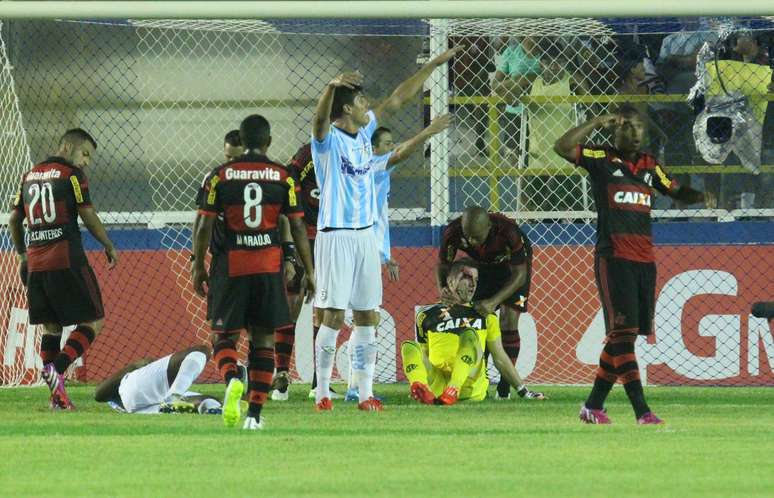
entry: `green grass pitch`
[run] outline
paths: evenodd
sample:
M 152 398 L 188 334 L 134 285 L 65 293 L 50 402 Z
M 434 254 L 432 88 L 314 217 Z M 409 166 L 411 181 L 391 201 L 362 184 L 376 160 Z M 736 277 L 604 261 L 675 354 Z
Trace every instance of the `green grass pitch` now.
M 309 386 L 295 385 L 289 403 L 270 402 L 264 411 L 267 429 L 257 433 L 225 428 L 219 416 L 177 415 L 146 416 L 118 414 L 92 400 L 93 386 L 70 387 L 77 413 L 49 413 L 46 388 L 0 389 L 0 496 L 219 496 L 410 496 L 609 497 L 646 496 L 705 497 L 774 496 L 774 391 L 766 388 L 647 388 L 646 393 L 654 411 L 668 422 L 666 426 L 637 427 L 622 388 L 617 386 L 607 404 L 614 426 L 590 426 L 579 423 L 576 415 L 588 388 L 545 387 L 551 399 L 545 402 L 487 401 L 447 407 L 423 407 L 407 399 L 405 385 L 377 386 L 386 397 L 386 410 L 381 413 L 360 413 L 352 403 L 337 402 L 333 413 L 316 413 L 306 395 Z M 199 390 L 221 396 L 222 386 L 204 384 Z

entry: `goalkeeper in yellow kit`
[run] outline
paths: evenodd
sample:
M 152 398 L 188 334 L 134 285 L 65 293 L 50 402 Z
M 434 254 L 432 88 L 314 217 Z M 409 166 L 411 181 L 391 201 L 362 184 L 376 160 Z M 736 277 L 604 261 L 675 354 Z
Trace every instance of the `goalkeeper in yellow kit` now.
M 465 399 L 480 401 L 486 397 L 489 383 L 487 376 L 484 349 L 488 351 L 501 376 L 511 384 L 523 399 L 546 399 L 542 393 L 531 391 L 525 386 L 502 346 L 499 322 L 494 313 L 484 317 L 475 310 L 471 303 L 478 281 L 478 272 L 472 261 L 463 259 L 453 263 L 448 274 L 447 281 L 451 296 L 445 296 L 445 302 L 425 307 L 416 316 L 416 341 L 406 341 L 402 343 L 401 350 L 404 372 L 410 384 L 411 397 L 422 403 L 450 405 Z

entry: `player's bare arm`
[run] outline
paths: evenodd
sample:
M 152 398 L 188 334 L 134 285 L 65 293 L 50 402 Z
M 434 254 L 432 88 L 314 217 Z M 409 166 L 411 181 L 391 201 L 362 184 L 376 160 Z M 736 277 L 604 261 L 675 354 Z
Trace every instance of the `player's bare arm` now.
M 112 269 L 118 262 L 118 254 L 112 242 L 109 238 L 103 224 L 102 223 L 94 208 L 90 206 L 78 206 L 78 213 L 84 224 L 88 230 L 98 241 L 104 248 L 108 263 L 108 268 Z
M 146 365 L 154 361 L 153 359 L 145 358 L 130 363 L 110 376 L 96 387 L 94 397 L 96 402 L 106 402 L 116 398 L 121 381 L 125 375 Z
M 450 126 L 452 119 L 451 114 L 445 114 L 434 119 L 429 126 L 425 128 L 413 137 L 398 145 L 395 149 L 389 160 L 389 164 L 394 164 L 404 160 L 417 150 L 417 148 L 433 136 L 442 132 Z
M 24 215 L 21 211 L 14 209 L 10 214 L 8 224 L 8 228 L 18 260 L 20 276 L 26 273 L 27 256 L 24 240 L 24 226 L 23 228 Z
M 293 217 L 288 219 L 290 227 L 290 231 L 295 242 L 298 255 L 306 271 L 302 285 L 306 290 L 308 303 L 314 297 L 315 287 L 314 270 L 311 252 L 306 231 L 306 226 L 302 217 Z
M 614 127 L 620 120 L 619 116 L 615 114 L 607 114 L 593 118 L 582 124 L 569 130 L 556 141 L 554 145 L 554 151 L 569 162 L 575 163 L 576 159 L 575 155 L 577 146 L 585 141 L 595 130 Z
M 546 399 L 545 395 L 539 392 L 535 392 L 528 389 L 509 358 L 503 347 L 500 337 L 498 336 L 495 340 L 487 341 L 487 349 L 490 353 L 495 366 L 500 373 L 517 392 L 520 397 L 527 399 L 537 399 L 541 400 Z
M 446 63 L 463 50 L 465 50 L 461 45 L 447 50 L 438 56 L 428 62 L 417 72 L 398 86 L 387 99 L 373 109 L 375 115 L 378 121 L 388 113 L 394 112 L 403 106 L 421 90 L 425 82 L 436 68 Z
M 361 73 L 357 72 L 342 73 L 329 82 L 324 89 L 318 101 L 312 125 L 312 130 L 314 138 L 318 141 L 322 141 L 328 135 L 330 124 L 330 116 L 332 108 L 334 92 L 337 87 L 341 87 L 354 88 L 362 83 L 363 77 Z
M 526 262 L 518 265 L 510 265 L 511 275 L 503 287 L 495 294 L 490 298 L 475 302 L 474 307 L 479 314 L 486 316 L 494 312 L 497 307 L 526 283 L 528 274 Z
M 296 272 L 294 262 L 296 253 L 288 219 L 285 215 L 279 215 L 279 221 L 280 241 L 283 248 L 283 269 L 285 274 L 285 278 L 289 281 L 295 277 Z
M 195 248 L 194 259 L 192 267 L 192 284 L 195 292 L 202 297 L 206 297 L 206 293 L 204 285 L 208 280 L 208 276 L 205 267 L 205 253 L 211 237 L 216 216 L 202 216 L 198 229 L 195 235 L 195 241 L 194 246 Z

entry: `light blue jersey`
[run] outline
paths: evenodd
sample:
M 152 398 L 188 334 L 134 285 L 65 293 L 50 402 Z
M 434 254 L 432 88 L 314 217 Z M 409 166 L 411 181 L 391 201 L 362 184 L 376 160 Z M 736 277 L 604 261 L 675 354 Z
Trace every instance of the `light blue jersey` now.
M 374 228 L 374 234 L 379 245 L 381 261 L 384 264 L 391 259 L 390 244 L 389 221 L 388 203 L 390 191 L 390 176 L 395 167 L 384 170 L 376 171 L 374 174 L 376 193 L 377 213 Z
M 317 225 L 318 231 L 327 228 L 363 228 L 374 224 L 377 216 L 377 203 L 374 178 L 374 172 L 385 169 L 391 153 L 381 156 L 373 156 L 371 136 L 378 126 L 373 111 L 368 111 L 370 121 L 353 136 L 331 125 L 328 133 L 323 140 L 319 141 L 312 137 L 311 146 L 312 155 L 317 181 L 320 191 L 319 215 Z

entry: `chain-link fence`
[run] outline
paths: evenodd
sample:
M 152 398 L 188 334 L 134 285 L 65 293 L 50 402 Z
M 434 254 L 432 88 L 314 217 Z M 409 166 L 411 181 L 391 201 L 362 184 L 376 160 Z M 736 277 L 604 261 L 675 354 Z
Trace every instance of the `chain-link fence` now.
M 52 153 L 63 129 L 79 126 L 89 130 L 98 141 L 98 158 L 88 173 L 93 200 L 123 256 L 118 268 L 108 273 L 96 244 L 86 240 L 102 288 L 107 316 L 104 330 L 78 371 L 83 379 L 99 379 L 134 358 L 161 355 L 208 338 L 203 301 L 193 294 L 189 281 L 190 226 L 196 189 L 205 173 L 222 162 L 222 137 L 250 112 L 263 114 L 272 122 L 271 158 L 284 163 L 308 139 L 313 108 L 325 83 L 342 70 L 358 69 L 366 76 L 365 90 L 372 99 L 382 99 L 433 55 L 454 44 L 466 47 L 448 66 L 435 71 L 420 95 L 384 122 L 398 141 L 413 136 L 434 116 L 451 110 L 455 117 L 452 129 L 437 138 L 392 173 L 390 215 L 393 256 L 401 266 L 400 282 L 386 282 L 377 377 L 382 383 L 402 379 L 397 344 L 413 335 L 414 308 L 438 298 L 433 275 L 440 229 L 468 205 L 477 204 L 517 219 L 535 247 L 530 312 L 521 317 L 522 351 L 518 366 L 532 383 L 589 383 L 605 337 L 599 300 L 593 277 L 594 205 L 586 175 L 554 154 L 553 142 L 570 128 L 628 102 L 649 118 L 646 149 L 683 183 L 716 194 L 718 206 L 681 205 L 660 197 L 654 202 L 654 235 L 659 273 L 654 338 L 639 345 L 643 371 L 650 383 L 704 383 L 757 384 L 773 382 L 774 339 L 766 322 L 748 316 L 751 302 L 774 299 L 772 280 L 774 121 L 769 108 L 771 75 L 771 27 L 765 19 L 702 20 L 494 19 L 413 21 L 238 21 L 14 22 L 3 24 L 2 121 L 2 198 L 9 199 L 23 170 Z M 718 165 L 710 165 L 694 139 L 695 112 L 685 97 L 696 81 L 696 56 L 705 42 L 719 55 L 706 63 L 705 101 L 731 93 L 745 97 L 748 138 Z M 15 384 L 35 378 L 35 330 L 26 328 L 23 298 L 7 237 L 2 239 L 2 384 Z M 294 372 L 303 379 L 311 378 L 311 318 L 307 308 L 299 320 Z M 610 136 L 596 134 L 591 141 L 610 146 Z M 337 370 L 346 376 L 346 355 L 341 354 Z M 759 174 L 749 173 L 755 160 Z

